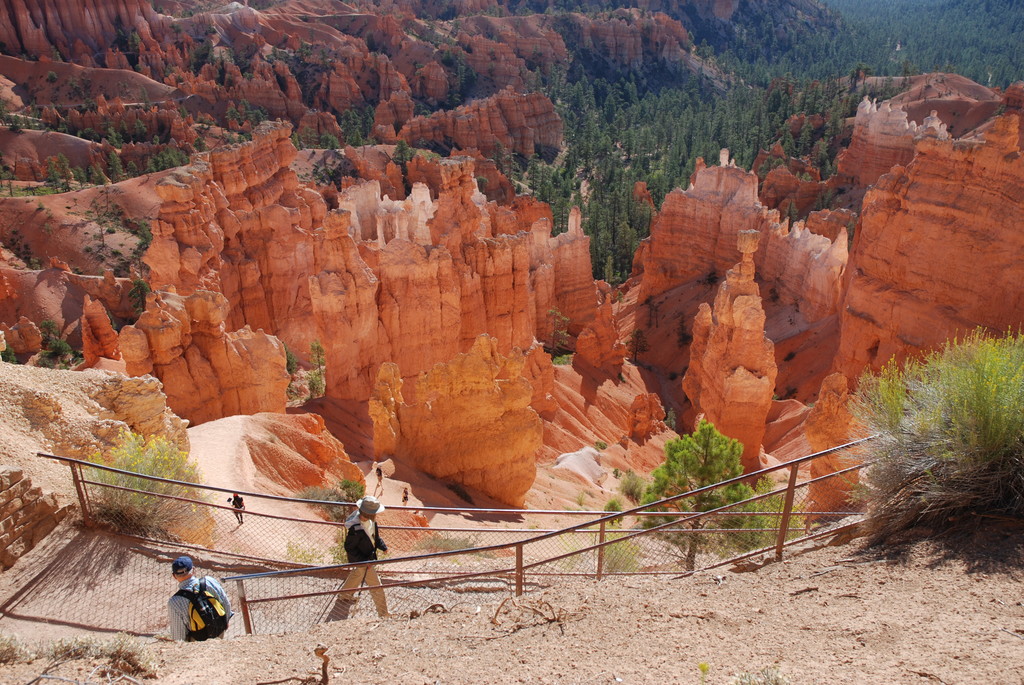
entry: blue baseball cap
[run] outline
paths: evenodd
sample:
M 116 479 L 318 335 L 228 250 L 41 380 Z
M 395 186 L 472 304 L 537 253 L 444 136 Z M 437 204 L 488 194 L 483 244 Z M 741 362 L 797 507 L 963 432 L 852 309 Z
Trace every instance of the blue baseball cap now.
M 187 556 L 180 556 L 172 562 L 172 573 L 177 574 L 181 574 L 193 571 L 193 562 L 191 558 Z

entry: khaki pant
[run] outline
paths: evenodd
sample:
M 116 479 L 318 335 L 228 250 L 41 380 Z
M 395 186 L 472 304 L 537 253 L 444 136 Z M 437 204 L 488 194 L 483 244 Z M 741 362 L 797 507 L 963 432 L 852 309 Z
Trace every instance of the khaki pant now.
M 350 571 L 342 587 L 342 592 L 338 603 L 343 605 L 342 615 L 346 618 L 351 606 L 356 602 L 353 592 L 344 592 L 348 590 L 352 590 L 363 585 L 377 586 L 381 584 L 377 573 L 373 564 L 354 568 Z M 384 617 L 388 616 L 387 604 L 383 589 L 378 588 L 369 591 L 373 599 L 379 616 Z

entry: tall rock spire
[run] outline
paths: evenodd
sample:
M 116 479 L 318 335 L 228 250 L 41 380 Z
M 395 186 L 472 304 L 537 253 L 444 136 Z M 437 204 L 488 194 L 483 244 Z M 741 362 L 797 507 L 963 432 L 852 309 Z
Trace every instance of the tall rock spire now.
M 694 322 L 690 365 L 683 380 L 683 389 L 698 413 L 702 413 L 722 433 L 744 444 L 743 464 L 746 473 L 760 468 L 759 457 L 766 419 L 771 405 L 777 373 L 773 344 L 765 335 L 765 317 L 758 286 L 754 280 L 754 256 L 761 234 L 755 230 L 741 230 L 738 235 L 738 247 L 743 257 L 728 273 L 716 296 L 713 307 L 701 303 Z

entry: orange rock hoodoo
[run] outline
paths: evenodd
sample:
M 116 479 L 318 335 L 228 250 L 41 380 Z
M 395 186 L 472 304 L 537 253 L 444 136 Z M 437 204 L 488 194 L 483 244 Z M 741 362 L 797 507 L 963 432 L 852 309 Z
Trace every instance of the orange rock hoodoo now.
M 402 391 L 401 373 L 395 364 L 387 363 L 381 366 L 370 405 L 370 413 L 374 423 L 374 443 L 377 459 L 394 457 L 432 475 L 471 487 L 511 506 L 521 506 L 536 476 L 535 455 L 542 442 L 543 426 L 539 416 L 530 406 L 533 389 L 523 375 L 524 355 L 516 350 L 506 356 L 499 353 L 497 341 L 489 336 L 480 336 L 468 353 L 458 355 L 447 364 L 438 364 L 422 374 L 416 382 L 414 402 L 406 403 Z
M 128 374 L 134 376 L 153 375 L 162 381 L 169 406 L 179 415 L 195 424 L 231 415 L 264 412 L 284 412 L 288 380 L 284 347 L 279 340 L 260 331 L 254 333 L 248 327 L 228 333 L 225 324 L 229 304 L 222 294 L 206 291 L 197 291 L 188 297 L 169 292 L 152 293 L 148 296 L 146 309 L 135 324 L 123 328 L 119 335 L 119 344 Z
M 754 275 L 753 255 L 758 245 L 759 233 L 750 229 L 739 232 L 738 241 L 742 259 L 727 275 L 716 296 L 713 309 L 705 303 L 701 304 L 694 324 L 690 366 L 683 380 L 683 388 L 696 411 L 701 412 L 722 433 L 743 443 L 742 461 L 746 473 L 763 467 L 759 460 L 766 419 L 770 410 L 777 372 L 773 344 L 764 334 L 765 315 Z
M 780 221 L 778 212 L 761 205 L 757 194 L 758 176 L 735 167 L 729 158 L 728 150 L 722 150 L 718 167 L 699 166 L 690 189 L 670 192 L 651 228 L 651 237 L 643 242 L 635 260 L 634 271 L 642 274 L 638 301 L 656 298 L 682 285 L 705 279 L 713 281 L 733 265 L 736 241 L 740 232 L 753 230 L 761 233 L 760 246 L 753 259 L 762 280 L 783 304 L 799 303 L 800 317 L 809 324 L 836 313 L 847 256 L 846 230 L 837 229 L 833 239 L 807 231 L 804 222 L 796 222 L 791 228 L 788 221 Z M 819 218 L 813 212 L 807 223 L 827 222 L 827 214 Z
M 907 113 L 901 108 L 893 108 L 888 101 L 878 104 L 866 96 L 858 107 L 850 146 L 837 157 L 837 175 L 840 181 L 865 188 L 875 183 L 880 176 L 888 172 L 892 167 L 909 163 L 914 155 L 914 139 L 924 133 L 944 138 L 948 136 L 943 125 L 937 120 L 928 120 L 920 127 L 913 121 L 909 121 Z

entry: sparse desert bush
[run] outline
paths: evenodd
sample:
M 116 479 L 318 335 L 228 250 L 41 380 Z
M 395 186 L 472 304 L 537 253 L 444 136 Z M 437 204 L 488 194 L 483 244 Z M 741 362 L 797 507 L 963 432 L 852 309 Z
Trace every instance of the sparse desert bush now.
M 604 549 L 604 569 L 606 573 L 627 573 L 636 572 L 640 567 L 639 558 L 641 554 L 641 546 L 634 538 L 608 545 Z M 623 532 L 616 534 L 609 534 L 608 539 L 613 539 L 623 536 Z
M 50 643 L 40 650 L 40 655 L 50 661 L 65 661 L 95 656 L 100 643 L 92 636 L 75 636 L 77 637 L 60 639 Z
M 634 503 L 638 503 L 643 496 L 646 486 L 643 478 L 632 470 L 627 470 L 623 475 L 619 487 L 619 491 L 627 498 Z
M 10 664 L 30 660 L 32 655 L 28 649 L 19 641 L 17 637 L 5 634 L 0 634 L 0 664 Z
M 289 541 L 286 545 L 286 558 L 290 561 L 301 564 L 316 565 L 322 564 L 323 555 L 317 550 L 311 547 L 307 547 L 295 542 Z
M 739 675 L 732 681 L 731 685 L 789 685 L 790 681 L 784 676 L 774 667 L 767 667 L 756 673 L 744 673 Z
M 462 537 L 456 536 L 446 533 L 438 533 L 425 536 L 416 541 L 412 548 L 414 552 L 426 553 L 452 551 L 475 548 L 477 545 L 476 540 L 470 536 Z
M 161 537 L 205 544 L 210 539 L 213 522 L 208 510 L 200 505 L 164 497 L 169 496 L 198 500 L 204 500 L 203 491 L 188 486 L 145 479 L 95 468 L 95 474 L 90 474 L 95 481 L 129 490 L 102 487 L 95 489 L 92 499 L 94 516 L 120 532 L 147 537 Z M 123 429 L 115 445 L 105 457 L 96 452 L 89 461 L 123 470 L 188 483 L 201 483 L 201 475 L 197 466 L 188 460 L 188 455 L 164 437 L 147 438 Z
M 338 502 L 339 506 L 325 505 L 312 505 L 326 514 L 334 521 L 344 521 L 347 516 L 346 508 L 339 503 L 353 503 L 365 495 L 365 484 L 342 478 L 334 488 L 328 488 L 312 486 L 299 491 L 296 496 L 302 499 L 332 502 Z
M 997 514 L 1018 517 L 1024 515 L 1024 335 L 1017 333 L 994 338 L 977 331 L 963 340 L 955 340 L 923 359 L 907 361 L 902 368 L 890 363 L 879 375 L 862 378 L 854 405 L 858 416 L 879 438 L 871 443 L 875 459 L 865 474 L 863 492 L 869 506 L 872 541 L 878 542 L 895 533 L 919 526 L 947 527 L 951 521 L 968 512 Z

